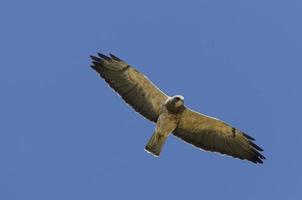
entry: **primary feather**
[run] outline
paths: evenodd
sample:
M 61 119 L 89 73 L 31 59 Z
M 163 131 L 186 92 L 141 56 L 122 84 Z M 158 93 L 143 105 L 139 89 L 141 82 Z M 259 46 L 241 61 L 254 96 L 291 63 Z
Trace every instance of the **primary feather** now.
M 160 90 L 144 75 L 115 56 L 110 54 L 111 58 L 102 54 L 98 54 L 100 57 L 91 56 L 93 63 L 92 68 L 96 70 L 105 81 L 131 106 L 138 112 L 145 117 L 151 121 L 156 122 L 160 112 L 161 107 L 164 103 L 168 97 L 167 95 Z

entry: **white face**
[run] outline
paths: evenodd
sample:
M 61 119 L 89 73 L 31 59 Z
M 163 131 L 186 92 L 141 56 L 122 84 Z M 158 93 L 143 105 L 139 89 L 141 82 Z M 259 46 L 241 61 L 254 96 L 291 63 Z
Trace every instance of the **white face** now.
M 181 100 L 176 100 L 175 105 L 175 107 L 181 107 L 183 105 L 183 101 Z
M 184 105 L 183 99 L 185 99 L 181 96 L 177 95 L 178 96 L 174 96 L 172 100 L 175 106 L 176 107 L 180 107 Z

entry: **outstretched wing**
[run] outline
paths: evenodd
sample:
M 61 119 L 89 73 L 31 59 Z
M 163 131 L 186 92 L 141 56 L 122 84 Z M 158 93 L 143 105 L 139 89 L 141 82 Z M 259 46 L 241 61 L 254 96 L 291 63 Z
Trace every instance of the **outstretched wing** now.
M 96 70 L 105 81 L 131 106 L 138 112 L 145 117 L 151 121 L 156 122 L 162 105 L 164 104 L 168 96 L 160 90 L 144 75 L 120 59 L 110 53 L 110 57 L 106 56 L 102 54 L 98 53 L 98 57 L 91 56 L 93 64 L 92 63 L 91 67 Z
M 245 159 L 251 161 L 255 163 L 263 163 L 262 159 L 266 158 L 258 151 L 264 151 L 253 142 L 255 139 L 225 123 L 217 119 L 206 116 L 186 108 L 181 115 L 179 123 L 173 134 L 196 147 L 209 151 L 217 152 L 231 156 L 241 159 Z

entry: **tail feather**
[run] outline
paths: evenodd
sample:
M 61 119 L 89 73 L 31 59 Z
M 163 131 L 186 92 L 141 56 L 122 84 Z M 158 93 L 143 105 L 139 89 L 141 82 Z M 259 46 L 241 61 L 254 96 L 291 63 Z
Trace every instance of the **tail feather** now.
M 147 144 L 145 148 L 146 151 L 152 154 L 157 157 L 159 156 L 164 145 L 168 135 L 162 135 L 158 133 L 155 132 L 150 139 Z

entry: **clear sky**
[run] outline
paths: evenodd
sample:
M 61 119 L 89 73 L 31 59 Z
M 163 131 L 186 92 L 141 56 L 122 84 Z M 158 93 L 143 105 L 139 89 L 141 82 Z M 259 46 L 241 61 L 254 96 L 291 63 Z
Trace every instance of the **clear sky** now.
M 206 0 L 194 1 L 165 1 L 117 0 L 113 1 L 91 0 L 84 1 L 2 0 L 0 4 L 0 175 L 0 200 L 40 200 L 159 199 L 249 199 L 302 200 L 302 134 L 301 104 L 302 100 L 302 25 L 302 2 L 297 0 L 239 1 Z M 263 165 L 256 165 L 248 162 L 198 150 L 171 135 L 168 139 L 160 158 L 155 158 L 145 152 L 144 147 L 154 129 L 154 125 L 137 114 L 120 99 L 90 67 L 90 55 L 97 52 L 114 53 L 144 73 L 168 95 L 183 94 L 186 105 L 196 110 L 223 120 L 255 137 L 257 144 L 263 148 L 267 159 Z

